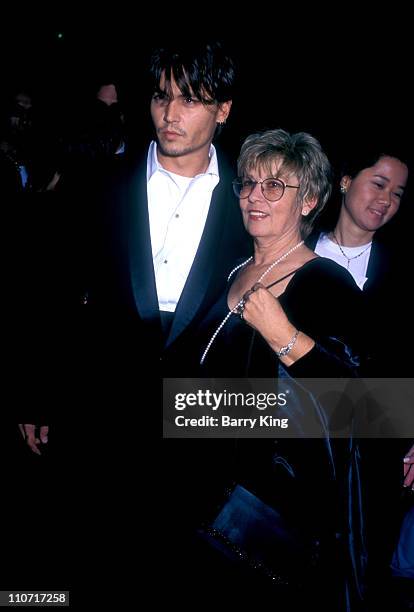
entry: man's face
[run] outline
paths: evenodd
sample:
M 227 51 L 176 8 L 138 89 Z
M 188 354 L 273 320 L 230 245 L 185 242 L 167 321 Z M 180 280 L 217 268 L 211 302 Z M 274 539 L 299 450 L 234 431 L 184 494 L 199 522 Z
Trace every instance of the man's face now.
M 103 102 L 108 106 L 110 106 L 118 102 L 117 92 L 115 84 L 108 84 L 106 85 L 102 85 L 99 89 L 96 95 L 97 99 Z
M 217 122 L 224 122 L 230 111 L 231 101 L 220 104 L 203 105 L 196 97 L 184 97 L 175 81 L 171 79 L 171 92 L 167 92 L 164 72 L 159 83 L 159 90 L 154 93 L 151 102 L 151 113 L 156 133 L 159 148 L 162 155 L 170 157 L 179 157 L 201 152 L 205 149 L 207 154 L 215 132 Z
M 32 106 L 32 102 L 30 96 L 24 93 L 20 93 L 16 95 L 15 100 L 17 106 L 25 110 L 25 111 L 29 110 Z

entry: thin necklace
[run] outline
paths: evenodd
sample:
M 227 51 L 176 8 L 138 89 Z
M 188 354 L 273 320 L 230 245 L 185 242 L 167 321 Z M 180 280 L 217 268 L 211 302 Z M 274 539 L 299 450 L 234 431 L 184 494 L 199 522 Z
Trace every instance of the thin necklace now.
M 367 247 L 364 248 L 361 252 L 356 255 L 349 257 L 344 251 L 341 245 L 337 239 L 335 233 L 336 232 L 332 232 L 332 235 L 340 250 L 343 256 L 346 258 L 347 262 L 347 270 L 349 270 L 350 264 L 351 261 L 363 255 L 371 246 L 372 242 L 369 243 Z
M 206 357 L 209 350 L 217 336 L 233 313 L 235 314 L 244 301 L 243 296 L 238 302 L 234 308 L 230 310 L 214 332 L 200 360 L 200 365 L 202 365 Z M 260 283 L 267 274 L 278 264 L 290 255 L 294 251 L 304 244 L 304 241 L 302 240 L 273 262 L 261 275 L 255 283 Z M 234 268 L 228 276 L 228 281 L 236 270 L 244 266 L 254 258 L 250 256 L 248 259 Z

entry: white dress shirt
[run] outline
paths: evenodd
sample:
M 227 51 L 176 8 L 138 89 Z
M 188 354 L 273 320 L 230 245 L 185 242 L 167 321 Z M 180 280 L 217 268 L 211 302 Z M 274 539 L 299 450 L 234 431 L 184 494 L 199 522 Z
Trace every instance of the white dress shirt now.
M 149 149 L 147 161 L 147 188 L 151 241 L 157 292 L 160 310 L 174 312 L 181 295 L 195 257 L 205 225 L 210 205 L 213 190 L 219 181 L 218 163 L 215 148 L 211 144 L 210 153 L 210 161 L 207 171 L 194 177 L 184 177 L 165 170 L 158 161 L 156 143 L 152 142 Z

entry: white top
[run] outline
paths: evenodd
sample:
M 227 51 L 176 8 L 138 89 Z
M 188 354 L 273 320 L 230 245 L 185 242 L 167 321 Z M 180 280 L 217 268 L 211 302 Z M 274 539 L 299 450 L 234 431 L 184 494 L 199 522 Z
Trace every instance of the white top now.
M 331 259 L 348 270 L 353 277 L 358 286 L 362 291 L 367 278 L 366 274 L 371 251 L 372 242 L 354 247 L 345 247 L 340 245 L 347 257 L 344 256 L 337 243 L 330 239 L 326 233 L 321 233 L 314 250 L 319 255 Z
M 218 163 L 215 147 L 211 145 L 209 156 L 210 162 L 207 171 L 194 177 L 184 177 L 165 170 L 158 161 L 156 142 L 151 142 L 149 149 L 147 163 L 147 191 L 152 251 L 158 299 L 160 310 L 174 312 L 176 308 L 197 252 L 208 214 L 213 190 L 219 181 Z

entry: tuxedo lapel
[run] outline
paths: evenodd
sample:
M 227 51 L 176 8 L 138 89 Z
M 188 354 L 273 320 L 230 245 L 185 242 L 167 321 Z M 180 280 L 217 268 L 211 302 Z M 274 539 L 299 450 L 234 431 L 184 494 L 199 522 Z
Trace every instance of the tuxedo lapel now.
M 241 223 L 241 217 L 236 205 L 232 208 L 233 196 L 229 179 L 231 171 L 220 163 L 220 180 L 213 192 L 205 226 L 195 258 L 175 312 L 173 323 L 166 343 L 166 347 L 172 344 L 194 319 L 202 304 L 211 298 L 209 288 L 213 287 L 215 300 L 218 288 L 216 281 L 212 282 L 213 277 L 220 271 L 219 277 L 225 285 L 227 264 L 236 258 L 235 244 L 241 237 L 241 227 L 244 241 L 246 239 Z M 155 324 L 161 329 L 161 324 L 152 254 L 147 195 L 146 164 L 141 164 L 140 168 L 130 180 L 125 198 L 125 225 L 124 234 L 127 238 L 127 254 L 130 285 L 135 305 L 141 318 L 145 323 Z
M 129 273 L 132 290 L 136 306 L 142 320 L 148 322 L 159 318 L 159 311 L 152 255 L 147 198 L 146 169 L 143 164 L 133 177 L 128 186 L 126 197 L 126 222 L 125 235 L 127 236 Z

